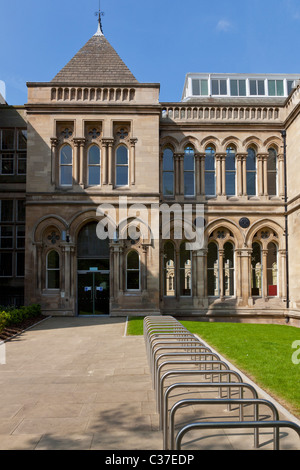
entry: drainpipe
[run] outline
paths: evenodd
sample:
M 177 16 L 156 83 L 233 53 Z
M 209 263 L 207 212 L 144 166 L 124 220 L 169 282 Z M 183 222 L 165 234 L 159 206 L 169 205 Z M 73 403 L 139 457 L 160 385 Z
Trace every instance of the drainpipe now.
M 283 139 L 284 159 L 284 190 L 285 212 L 285 229 L 286 251 L 286 273 L 287 291 L 286 289 L 287 294 L 286 305 L 288 310 L 290 301 L 289 298 L 289 262 L 288 241 L 288 225 L 287 204 L 287 172 L 286 151 L 286 132 L 284 129 L 281 133 Z

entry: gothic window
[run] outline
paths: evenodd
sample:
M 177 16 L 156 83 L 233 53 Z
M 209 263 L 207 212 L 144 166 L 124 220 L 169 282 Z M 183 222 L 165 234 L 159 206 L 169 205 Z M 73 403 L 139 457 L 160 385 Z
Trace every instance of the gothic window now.
M 116 155 L 116 186 L 126 186 L 128 185 L 129 177 L 129 171 L 128 152 L 128 148 L 124 145 L 122 145 L 117 148 Z
M 170 148 L 166 148 L 163 153 L 163 195 L 167 196 L 171 196 L 174 195 L 174 159 L 172 150 Z
M 52 250 L 48 252 L 46 260 L 46 288 L 51 289 L 59 289 L 60 285 L 60 261 L 58 252 L 56 250 Z
M 175 277 L 175 250 L 174 246 L 172 242 L 166 242 L 164 246 L 163 258 L 164 276 L 164 295 L 168 297 L 171 296 L 175 296 L 175 285 L 174 281 Z
M 130 251 L 127 255 L 127 261 L 126 272 L 127 276 L 126 281 L 126 286 L 127 290 L 134 290 L 136 291 L 140 289 L 140 261 L 139 254 L 135 251 Z
M 195 194 L 195 168 L 194 149 L 191 147 L 187 147 L 186 149 L 185 147 L 184 158 L 184 195 L 187 196 L 194 196 Z
M 216 192 L 216 184 L 215 163 L 215 149 L 211 146 L 206 148 L 205 155 L 205 192 L 206 196 L 215 196 Z
M 93 145 L 89 148 L 88 155 L 88 185 L 92 186 L 101 184 L 101 163 L 100 150 L 98 146 L 97 145 Z
M 208 243 L 207 266 L 207 296 L 214 296 L 219 297 L 219 268 L 218 249 L 218 245 L 214 242 Z
M 233 147 L 228 147 L 227 150 L 226 154 L 225 167 L 225 176 L 226 192 L 227 196 L 232 196 L 236 194 L 236 167 L 235 148 Z
M 261 296 L 262 294 L 262 265 L 261 246 L 259 243 L 255 242 L 252 245 L 251 268 L 251 280 L 252 296 Z
M 277 153 L 275 149 L 274 148 L 270 148 L 268 153 L 267 166 L 267 178 L 268 192 L 269 196 L 273 196 L 277 194 Z
M 276 243 L 270 242 L 267 247 L 268 251 L 267 256 L 267 288 L 268 292 L 267 295 L 271 297 L 273 296 L 277 296 L 278 276 L 277 260 L 277 256 L 278 252 Z
M 180 246 L 180 296 L 191 296 L 191 286 L 192 270 L 191 263 L 191 252 L 190 250 L 186 250 L 185 244 L 187 243 L 183 242 Z
M 60 153 L 60 185 L 63 186 L 72 186 L 73 180 L 73 154 L 72 149 L 70 145 L 65 145 L 61 148 Z
M 251 146 L 248 150 L 248 152 L 246 162 L 246 173 L 247 191 L 247 195 L 251 196 L 256 195 L 256 153 L 255 151 Z

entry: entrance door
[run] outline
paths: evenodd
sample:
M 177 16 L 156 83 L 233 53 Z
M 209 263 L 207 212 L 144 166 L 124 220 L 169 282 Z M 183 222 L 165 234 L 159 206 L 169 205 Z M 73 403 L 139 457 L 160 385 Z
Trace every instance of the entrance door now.
M 78 291 L 78 315 L 105 315 L 109 314 L 109 271 L 78 271 L 78 283 L 77 287 Z

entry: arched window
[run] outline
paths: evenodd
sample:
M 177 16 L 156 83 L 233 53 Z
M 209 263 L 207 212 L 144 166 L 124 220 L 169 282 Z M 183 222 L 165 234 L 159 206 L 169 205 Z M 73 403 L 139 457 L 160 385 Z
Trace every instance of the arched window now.
M 251 268 L 251 278 L 252 296 L 261 296 L 262 294 L 262 265 L 261 250 L 261 246 L 259 243 L 255 242 L 252 245 Z
M 194 149 L 191 147 L 187 147 L 186 149 L 185 147 L 184 158 L 184 195 L 187 196 L 194 196 L 195 194 L 195 168 Z
M 140 261 L 139 254 L 135 251 L 131 251 L 127 254 L 126 279 L 126 286 L 127 290 L 133 290 L 138 291 L 140 288 Z
M 205 194 L 208 196 L 215 196 L 216 192 L 216 185 L 215 164 L 215 149 L 211 146 L 206 148 L 205 155 Z
M 88 155 L 88 185 L 100 185 L 101 183 L 101 165 L 100 150 L 98 146 L 94 145 L 93 145 L 89 148 Z
M 163 258 L 164 278 L 164 296 L 175 296 L 175 249 L 173 243 L 167 241 L 164 246 Z
M 192 280 L 191 252 L 190 250 L 186 250 L 186 246 L 185 248 L 186 243 L 184 241 L 180 246 L 180 295 L 183 296 L 191 296 L 191 278 Z
M 225 175 L 226 195 L 228 196 L 232 196 L 236 194 L 236 167 L 235 148 L 230 146 L 229 148 L 228 146 L 226 153 L 227 153 L 225 163 Z
M 231 242 L 226 242 L 224 245 L 223 271 L 223 292 L 224 296 L 234 296 L 234 247 Z
M 166 148 L 163 153 L 163 195 L 170 196 L 174 195 L 174 162 L 173 153 L 171 149 L 170 148 Z
M 251 196 L 252 195 L 256 195 L 256 153 L 254 149 L 250 147 L 248 151 L 246 162 L 246 173 L 247 191 L 247 195 Z
M 126 146 L 122 145 L 117 148 L 116 155 L 116 186 L 128 186 L 129 176 L 128 153 L 128 150 Z
M 218 251 L 218 247 L 216 243 L 212 242 L 208 244 L 207 265 L 207 296 L 214 296 L 219 297 L 219 266 Z
M 72 149 L 70 145 L 65 145 L 61 148 L 60 153 L 60 185 L 63 186 L 72 186 L 73 182 L 73 154 Z
M 51 289 L 59 289 L 60 285 L 60 261 L 58 252 L 56 250 L 52 250 L 48 252 L 46 259 L 46 288 Z
M 267 166 L 267 176 L 268 194 L 271 196 L 277 195 L 277 153 L 275 149 L 274 148 L 270 148 L 268 153 Z
M 268 251 L 267 256 L 267 284 L 268 296 L 277 296 L 278 276 L 278 269 L 277 256 L 278 252 L 276 243 L 270 242 L 267 247 Z

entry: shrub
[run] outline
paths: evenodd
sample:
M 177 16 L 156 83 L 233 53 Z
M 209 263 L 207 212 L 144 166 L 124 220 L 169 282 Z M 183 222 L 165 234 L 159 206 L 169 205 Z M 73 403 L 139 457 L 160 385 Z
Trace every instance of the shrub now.
M 17 325 L 26 319 L 37 317 L 41 314 L 41 310 L 40 305 L 35 304 L 25 307 L 25 306 L 18 308 L 4 310 L 0 311 L 0 331 L 7 326 Z

